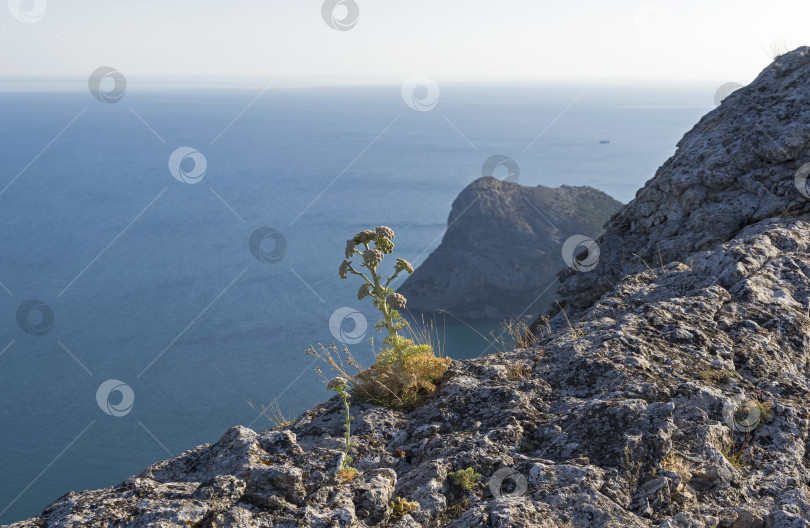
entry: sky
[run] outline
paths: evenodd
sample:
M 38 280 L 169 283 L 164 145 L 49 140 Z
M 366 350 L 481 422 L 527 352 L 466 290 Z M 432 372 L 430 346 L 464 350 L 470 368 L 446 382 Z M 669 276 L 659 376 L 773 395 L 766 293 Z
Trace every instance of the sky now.
M 609 0 L 407 0 L 326 0 L 334 3 L 355 2 L 359 15 L 350 30 L 333 29 L 323 15 L 323 0 L 140 0 L 134 1 L 89 0 L 8 0 L 8 9 L 0 8 L 0 76 L 86 76 L 100 66 L 110 66 L 129 76 L 181 77 L 185 76 L 272 77 L 307 79 L 311 83 L 395 83 L 417 73 L 442 81 L 533 82 L 595 81 L 666 82 L 749 82 L 772 60 L 773 54 L 810 43 L 806 21 L 810 19 L 810 3 L 805 0 L 679 0 L 675 1 Z M 331 10 L 340 21 L 351 12 L 344 4 Z

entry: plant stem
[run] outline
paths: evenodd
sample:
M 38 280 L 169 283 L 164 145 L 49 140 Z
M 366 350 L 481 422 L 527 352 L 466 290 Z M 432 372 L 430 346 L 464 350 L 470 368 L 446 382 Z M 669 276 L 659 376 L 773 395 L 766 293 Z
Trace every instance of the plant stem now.
M 345 456 L 342 465 L 341 469 L 345 469 L 348 463 L 349 457 L 349 451 L 351 443 L 350 440 L 351 435 L 350 430 L 351 417 L 350 414 L 349 396 L 344 387 L 340 388 L 339 393 L 344 405 L 344 415 L 346 422 L 344 426 L 345 432 L 345 448 L 344 452 Z
M 375 296 L 378 302 L 378 306 L 383 315 L 384 324 L 389 333 L 389 338 L 397 336 L 397 330 L 393 323 L 392 318 L 385 296 L 384 288 L 380 285 L 380 279 L 375 269 L 369 266 L 367 266 L 372 276 Z M 367 251 L 369 248 L 368 243 L 363 243 Z

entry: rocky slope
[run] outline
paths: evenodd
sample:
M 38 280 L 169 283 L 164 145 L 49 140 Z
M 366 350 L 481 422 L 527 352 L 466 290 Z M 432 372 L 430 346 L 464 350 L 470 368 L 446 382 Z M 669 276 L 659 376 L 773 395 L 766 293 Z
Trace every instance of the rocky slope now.
M 545 329 L 537 346 L 454 363 L 431 400 L 407 412 L 355 403 L 352 408 L 357 476 L 349 482 L 335 478 L 343 457 L 341 403 L 336 397 L 301 416 L 291 426 L 259 433 L 237 426 L 216 442 L 158 463 L 117 486 L 103 490 L 66 494 L 34 519 L 14 524 L 15 528 L 55 526 L 342 527 L 389 526 L 636 528 L 801 528 L 810 526 L 810 226 L 789 167 L 800 165 L 802 148 L 792 142 L 805 134 L 793 126 L 808 114 L 799 104 L 810 92 L 810 63 L 810 49 L 803 48 L 785 56 L 701 122 L 714 121 L 701 139 L 692 130 L 673 159 L 682 157 L 687 144 L 715 145 L 688 172 L 672 159 L 615 219 L 602 241 L 602 259 L 594 271 L 564 278 L 571 326 L 558 314 Z M 662 232 L 687 246 L 667 246 L 663 267 L 652 257 L 640 272 L 613 253 L 625 249 L 643 248 L 653 241 L 667 242 Z M 681 199 L 686 216 L 656 220 L 663 210 L 686 177 L 699 194 Z M 722 158 L 752 168 L 715 192 L 723 173 L 709 168 Z M 772 150 L 757 142 L 751 127 L 734 132 L 729 122 L 771 122 Z M 448 473 L 473 467 L 483 478 L 463 490 Z M 390 502 L 400 497 L 416 503 L 412 512 L 396 518 Z M 780 217 L 779 202 L 800 218 Z M 757 209 L 772 212 L 764 217 L 742 206 L 755 204 Z M 608 285 L 590 294 L 583 284 L 600 285 Z M 798 157 L 774 161 L 782 150 Z M 717 224 L 729 214 L 737 225 Z M 762 178 L 759 196 L 752 172 Z M 761 104 L 777 92 L 785 98 Z M 623 266 L 614 274 L 603 266 Z M 669 223 L 691 231 L 669 230 Z M 755 143 L 738 143 L 736 134 Z
M 556 275 L 564 265 L 560 252 L 563 242 L 572 235 L 584 235 L 594 239 L 602 232 L 603 224 L 623 205 L 600 191 L 587 187 L 562 186 L 556 189 L 541 186 L 529 187 L 488 177 L 477 180 L 464 189 L 453 203 L 446 232 L 441 243 L 403 284 L 398 291 L 407 297 L 410 311 L 430 312 L 442 308 L 464 319 L 501 319 L 526 314 L 534 314 L 546 308 L 556 294 Z
M 804 162 L 810 161 L 810 107 L 807 103 L 810 92 L 810 52 L 804 47 L 780 57 L 768 67 L 748 86 L 729 95 L 719 107 L 702 118 L 679 142 L 676 153 L 659 168 L 655 175 L 607 225 L 604 233 L 598 241 L 602 256 L 598 267 L 590 273 L 567 271 L 562 274 L 559 292 L 572 312 L 582 312 L 626 275 L 647 269 L 643 261 L 650 265 L 687 260 L 692 253 L 709 249 L 722 242 L 729 240 L 747 226 L 773 216 L 807 217 L 810 212 L 810 201 L 798 192 L 794 183 L 794 174 Z

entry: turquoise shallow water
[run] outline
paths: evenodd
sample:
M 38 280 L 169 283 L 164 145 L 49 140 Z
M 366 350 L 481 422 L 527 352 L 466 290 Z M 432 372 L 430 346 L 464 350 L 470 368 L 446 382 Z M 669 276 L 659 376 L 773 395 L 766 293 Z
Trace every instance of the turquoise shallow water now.
M 439 104 L 430 112 L 414 112 L 401 100 L 400 87 L 270 90 L 246 110 L 256 91 L 139 92 L 134 86 L 119 104 L 102 104 L 83 92 L 0 95 L 0 190 L 0 372 L 0 468 L 0 524 L 28 517 L 69 490 L 110 486 L 156 461 L 217 438 L 232 425 L 266 426 L 246 401 L 266 402 L 278 396 L 281 409 L 295 414 L 328 397 L 304 350 L 310 344 L 335 342 L 328 321 L 337 308 L 355 308 L 373 324 L 373 309 L 355 298 L 358 283 L 337 278 L 346 239 L 360 229 L 385 223 L 396 230 L 396 255 L 419 264 L 440 241 L 453 198 L 481 173 L 482 162 L 495 153 L 508 156 L 520 165 L 520 183 L 528 185 L 593 185 L 625 203 L 671 153 L 678 138 L 713 106 L 713 87 L 678 88 L 527 86 L 516 87 L 443 85 Z M 488 342 L 449 318 L 439 324 L 448 356 L 472 358 L 487 350 Z M 192 186 L 174 179 L 167 165 L 171 153 L 189 145 L 206 157 L 207 173 Z M 264 226 L 284 234 L 287 249 L 276 263 L 261 262 L 250 250 L 250 236 Z M 18 323 L 18 310 L 29 299 L 47 306 L 22 318 L 33 327 L 26 334 Z M 362 362 L 373 362 L 372 349 L 365 340 L 351 346 Z M 108 380 L 118 380 L 120 390 L 97 399 L 98 389 Z M 474 326 L 485 334 L 497 324 L 476 322 Z M 273 254 L 274 245 L 265 240 L 263 251 Z

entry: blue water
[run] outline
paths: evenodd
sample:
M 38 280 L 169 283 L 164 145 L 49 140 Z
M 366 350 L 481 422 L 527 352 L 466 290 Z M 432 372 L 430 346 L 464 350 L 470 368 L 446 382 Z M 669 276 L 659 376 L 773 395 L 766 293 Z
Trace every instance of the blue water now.
M 360 229 L 385 224 L 396 230 L 396 254 L 420 264 L 440 241 L 452 201 L 461 189 L 480 175 L 482 162 L 495 153 L 509 156 L 520 165 L 520 184 L 591 185 L 626 203 L 672 152 L 677 141 L 713 104 L 714 87 L 671 88 L 574 86 L 443 86 L 439 105 L 431 112 L 414 112 L 401 101 L 400 86 L 269 90 L 248 107 L 257 90 L 210 90 L 140 91 L 133 85 L 121 103 L 102 104 L 85 92 L 0 94 L 0 243 L 0 469 L 0 524 L 32 516 L 66 491 L 111 486 L 156 461 L 217 438 L 236 423 L 263 429 L 270 424 L 246 403 L 278 399 L 281 409 L 293 415 L 328 397 L 304 350 L 310 344 L 334 342 L 328 320 L 337 307 L 354 307 L 374 322 L 370 304 L 356 301 L 357 281 L 340 281 L 337 272 L 347 238 Z M 166 162 L 181 145 L 195 147 L 209 164 L 204 178 L 194 186 L 174 180 Z M 247 247 L 252 232 L 270 226 L 285 236 L 288 248 L 279 263 L 260 263 Z M 446 353 L 454 358 L 475 357 L 486 349 L 487 342 L 449 319 L 443 329 Z M 121 417 L 105 414 L 96 400 L 97 388 L 111 378 L 128 385 L 135 405 Z M 32 298 L 51 308 L 54 322 L 45 335 L 25 334 L 16 321 L 18 307 Z M 351 347 L 366 365 L 374 361 L 371 347 L 364 341 Z M 114 392 L 108 401 L 115 409 L 123 394 Z

